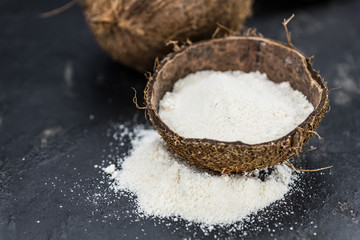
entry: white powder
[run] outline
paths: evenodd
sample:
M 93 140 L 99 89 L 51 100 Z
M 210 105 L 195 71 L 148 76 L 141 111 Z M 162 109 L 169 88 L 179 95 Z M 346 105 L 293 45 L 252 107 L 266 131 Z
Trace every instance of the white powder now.
M 132 143 L 134 148 L 129 156 L 125 158 L 120 170 L 115 170 L 115 165 L 111 165 L 103 170 L 110 175 L 114 182 L 112 186 L 117 192 L 129 191 L 136 194 L 138 207 L 141 212 L 148 216 L 169 217 L 173 216 L 182 218 L 191 221 L 211 225 L 217 224 L 224 225 L 236 222 L 280 199 L 288 192 L 295 178 L 290 169 L 284 166 L 276 166 L 274 171 L 263 182 L 257 176 L 225 176 L 213 175 L 189 166 L 171 153 L 156 131 L 140 129 Z
M 166 93 L 160 104 L 159 114 L 165 123 L 172 129 L 183 137 L 194 138 L 207 138 L 225 141 L 242 141 L 249 144 L 255 144 L 274 140 L 284 136 L 295 128 L 308 117 L 314 108 L 302 93 L 291 88 L 288 82 L 277 84 L 269 80 L 266 75 L 258 72 L 246 73 L 239 71 L 218 72 L 212 71 L 202 71 L 191 74 L 176 82 L 172 91 Z
M 296 176 L 289 167 L 279 165 L 274 167 L 274 171 L 264 179 L 260 179 L 260 171 L 243 176 L 233 175 L 227 176 L 215 175 L 188 165 L 171 153 L 156 131 L 139 128 L 132 142 L 133 149 L 129 156 L 125 157 L 119 170 L 113 164 L 103 169 L 113 181 L 112 188 L 116 191 L 122 193 L 131 192 L 136 195 L 138 210 L 147 216 L 170 217 L 180 217 L 189 221 L 204 224 L 208 226 L 217 225 L 227 225 L 243 220 L 248 216 L 283 198 L 289 192 Z M 160 103 L 160 115 L 168 126 L 184 137 L 201 138 L 208 138 L 226 141 L 233 141 L 240 140 L 246 143 L 253 144 L 274 140 L 285 135 L 301 123 L 313 111 L 313 107 L 302 93 L 291 88 L 288 82 L 276 84 L 269 80 L 266 75 L 256 72 L 246 74 L 240 71 L 226 72 L 204 71 L 189 75 L 175 84 L 173 91 L 166 94 Z

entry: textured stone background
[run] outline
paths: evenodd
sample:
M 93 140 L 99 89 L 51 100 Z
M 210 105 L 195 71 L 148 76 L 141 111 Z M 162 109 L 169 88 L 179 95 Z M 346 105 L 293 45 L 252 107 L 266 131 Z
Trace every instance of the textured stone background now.
M 326 80 L 330 89 L 341 85 L 341 89 L 332 92 L 330 97 L 332 109 L 322 122 L 319 133 L 325 140 L 312 140 L 311 144 L 319 149 L 308 153 L 296 161 L 297 165 L 306 168 L 314 168 L 334 165 L 333 169 L 320 173 L 303 174 L 301 181 L 302 193 L 298 192 L 287 197 L 285 207 L 273 206 L 260 213 L 262 221 L 255 217 L 245 230 L 231 233 L 226 229 L 218 229 L 208 236 L 204 235 L 198 226 L 187 228 L 185 221 L 160 223 L 157 219 L 138 219 L 125 212 L 134 208 L 133 202 L 125 197 L 118 199 L 101 181 L 104 177 L 94 165 L 112 161 L 114 157 L 126 153 L 128 146 L 124 146 L 114 153 L 109 144 L 112 140 L 105 135 L 114 122 L 129 122 L 130 127 L 136 123 L 145 123 L 142 112 L 137 111 L 132 103 L 132 86 L 140 91 L 144 88 L 146 80 L 142 75 L 113 62 L 97 45 L 87 27 L 78 5 L 61 14 L 47 19 L 38 19 L 37 14 L 60 6 L 67 1 L 17 1 L 3 0 L 0 4 L 0 233 L 0 239 L 101 239 L 140 238 L 151 239 L 212 238 L 216 235 L 232 239 L 242 236 L 263 239 L 358 239 L 360 235 L 359 217 L 360 201 L 360 133 L 360 1 L 257 1 L 253 17 L 247 22 L 248 26 L 257 28 L 264 36 L 280 40 L 286 40 L 281 22 L 294 12 L 296 16 L 289 26 L 294 44 L 308 56 L 315 55 L 314 66 Z

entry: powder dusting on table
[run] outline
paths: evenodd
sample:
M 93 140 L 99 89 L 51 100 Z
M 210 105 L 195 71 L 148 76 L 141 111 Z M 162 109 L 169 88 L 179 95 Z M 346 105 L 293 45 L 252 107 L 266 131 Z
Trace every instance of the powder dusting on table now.
M 288 192 L 295 178 L 291 169 L 285 166 L 276 166 L 272 174 L 263 181 L 254 172 L 254 176 L 248 175 L 244 176 L 232 175 L 215 175 L 196 168 L 185 163 L 170 152 L 165 144 L 155 130 L 139 130 L 138 137 L 133 142 L 134 149 L 122 164 L 120 170 L 116 170 L 115 165 L 110 165 L 103 170 L 110 175 L 114 182 L 112 186 L 115 191 L 129 191 L 136 194 L 139 211 L 148 216 L 168 217 L 175 216 L 180 217 L 189 221 L 211 225 L 219 224 L 224 225 L 234 223 L 280 199 Z

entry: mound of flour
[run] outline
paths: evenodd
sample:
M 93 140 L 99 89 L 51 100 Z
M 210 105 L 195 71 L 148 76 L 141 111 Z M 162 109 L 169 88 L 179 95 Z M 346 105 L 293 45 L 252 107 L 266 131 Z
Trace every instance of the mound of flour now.
M 240 221 L 250 215 L 283 198 L 291 188 L 297 175 L 293 174 L 292 170 L 285 166 L 275 166 L 271 174 L 266 177 L 259 177 L 263 172 L 259 171 L 243 176 L 233 175 L 227 176 L 215 175 L 188 165 L 184 161 L 179 159 L 170 151 L 155 130 L 147 130 L 139 127 L 135 132 L 135 137 L 132 142 L 133 149 L 118 168 L 113 164 L 104 169 L 113 181 L 112 188 L 121 193 L 131 192 L 136 195 L 138 210 L 147 216 L 170 217 L 180 217 L 189 221 L 209 225 L 225 225 Z M 184 137 L 199 138 L 207 138 L 228 141 L 235 141 L 239 140 L 249 144 L 254 144 L 274 140 L 285 135 L 298 126 L 314 109 L 302 93 L 291 88 L 288 82 L 277 84 L 269 80 L 266 75 L 258 72 L 246 73 L 238 71 L 227 72 L 201 71 L 187 76 L 177 82 L 171 92 L 166 93 L 160 104 L 159 112 L 161 117 L 168 126 Z
M 136 133 L 136 137 L 132 142 L 133 150 L 124 160 L 119 169 L 113 164 L 104 169 L 113 181 L 112 188 L 118 192 L 133 192 L 137 197 L 137 205 L 140 212 L 148 216 L 169 217 L 180 217 L 189 221 L 210 225 L 225 225 L 240 221 L 250 214 L 254 213 L 276 201 L 282 199 L 290 189 L 296 177 L 290 168 L 283 166 L 276 166 L 271 174 L 263 181 L 257 177 L 258 172 L 247 176 L 238 176 L 234 175 L 226 176 L 214 175 L 197 169 L 188 165 L 172 154 L 155 130 L 145 130 L 141 127 Z
M 164 122 L 172 129 L 180 135 L 189 138 L 206 138 L 227 141 L 240 141 L 250 144 L 260 143 L 274 140 L 284 136 L 295 128 L 308 117 L 314 108 L 302 93 L 291 88 L 289 81 L 277 84 L 269 80 L 266 75 L 258 72 L 245 73 L 240 71 L 217 72 L 213 71 L 201 71 L 189 75 L 177 81 L 172 91 L 166 93 L 160 103 L 159 113 Z

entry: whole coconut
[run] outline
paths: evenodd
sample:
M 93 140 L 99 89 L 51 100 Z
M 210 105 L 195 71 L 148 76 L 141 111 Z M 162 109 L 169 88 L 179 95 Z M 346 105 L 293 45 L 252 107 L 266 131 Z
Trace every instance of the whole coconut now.
M 95 37 L 102 48 L 111 55 L 112 58 L 128 66 L 143 72 L 152 69 L 156 56 L 161 58 L 171 51 L 171 47 L 164 45 L 169 40 L 173 40 L 184 41 L 188 39 L 192 41 L 197 41 L 210 38 L 218 26 L 220 24 L 236 32 L 241 29 L 245 20 L 251 13 L 252 0 L 83 0 L 81 1 L 87 21 Z

